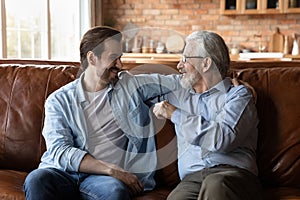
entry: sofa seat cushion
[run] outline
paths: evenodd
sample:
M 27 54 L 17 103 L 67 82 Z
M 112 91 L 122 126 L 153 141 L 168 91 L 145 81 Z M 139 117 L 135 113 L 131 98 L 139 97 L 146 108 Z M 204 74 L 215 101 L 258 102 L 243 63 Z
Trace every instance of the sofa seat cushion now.
M 133 200 L 164 200 L 168 198 L 166 197 L 170 194 L 169 193 L 174 189 L 170 187 L 160 187 L 158 188 L 148 192 L 145 192 L 143 195 L 133 198 Z
M 4 169 L 0 170 L 0 199 L 9 199 L 20 200 L 24 200 L 25 198 L 23 190 L 23 184 L 28 173 L 27 172 L 23 172 L 12 170 L 2 170 Z M 160 187 L 152 191 L 146 192 L 142 195 L 138 197 L 134 198 L 134 200 L 141 200 L 139 199 L 148 200 L 162 200 L 167 198 L 168 194 L 172 191 L 172 187 Z
M 264 199 L 267 200 L 300 200 L 300 188 L 281 187 L 280 187 L 275 187 L 277 188 L 269 188 L 264 190 Z
M 23 191 L 23 184 L 26 177 L 28 173 L 27 172 L 23 172 L 12 170 L 7 170 L 1 169 L 0 172 L 0 199 L 6 199 L 23 200 L 25 199 Z

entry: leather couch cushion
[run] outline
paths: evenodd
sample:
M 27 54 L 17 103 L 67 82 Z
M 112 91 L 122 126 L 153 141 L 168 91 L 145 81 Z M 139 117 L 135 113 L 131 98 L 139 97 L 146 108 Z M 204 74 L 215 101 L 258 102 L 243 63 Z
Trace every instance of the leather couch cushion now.
M 40 158 L 45 149 L 45 145 L 44 140 L 41 134 L 43 124 L 44 110 L 44 102 L 49 94 L 63 85 L 75 79 L 78 68 L 73 66 L 65 66 L 61 65 L 56 67 L 42 66 L 37 65 L 33 66 L 24 65 L 22 66 L 8 66 L 0 66 L 0 83 L 1 87 L 0 94 L 0 106 L 1 110 L 0 115 L 0 168 L 24 171 L 29 171 L 36 168 L 40 162 Z
M 300 198 L 300 189 L 296 188 L 286 187 L 277 187 L 275 188 L 269 188 L 264 190 L 264 200 L 299 200 Z
M 180 180 L 179 178 L 177 166 L 177 140 L 174 127 L 171 121 L 170 120 L 166 120 L 164 125 L 162 129 L 156 136 L 157 151 L 158 159 L 158 169 L 156 172 L 155 177 L 157 184 L 158 187 L 163 186 L 169 186 L 173 187 L 178 184 Z
M 6 199 L 23 200 L 25 199 L 23 191 L 23 185 L 25 178 L 26 177 L 28 173 L 11 170 L 0 170 L 0 199 Z
M 299 124 L 300 120 L 300 111 L 299 107 L 300 91 L 300 63 L 298 67 L 288 68 L 252 68 L 236 71 L 237 77 L 251 84 L 255 89 L 257 93 L 257 107 L 260 121 L 259 128 L 259 134 L 257 154 L 257 159 L 259 170 L 259 175 L 261 180 L 266 187 L 273 187 L 277 186 L 284 187 L 291 187 L 300 188 L 300 162 L 299 158 L 300 146 L 300 128 Z

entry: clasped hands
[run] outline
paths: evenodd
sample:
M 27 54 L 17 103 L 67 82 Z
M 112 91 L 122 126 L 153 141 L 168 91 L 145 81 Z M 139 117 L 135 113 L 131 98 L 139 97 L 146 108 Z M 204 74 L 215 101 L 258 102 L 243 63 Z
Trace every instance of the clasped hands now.
M 160 102 L 155 104 L 154 109 L 153 107 L 153 112 L 158 119 L 162 119 L 166 118 L 167 119 L 171 119 L 171 117 L 174 112 L 177 108 L 168 102 L 166 101 L 162 101 Z

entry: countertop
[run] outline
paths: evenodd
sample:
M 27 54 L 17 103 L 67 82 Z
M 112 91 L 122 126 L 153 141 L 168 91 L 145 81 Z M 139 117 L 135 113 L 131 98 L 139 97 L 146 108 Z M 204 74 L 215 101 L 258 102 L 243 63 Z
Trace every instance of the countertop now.
M 122 60 L 124 69 L 126 69 L 130 70 L 138 66 L 142 66 L 146 68 L 156 65 L 165 65 L 177 70 L 177 65 L 180 60 L 182 56 L 182 54 L 167 54 L 145 53 L 124 53 L 120 60 Z M 272 65 L 272 63 L 277 63 L 278 66 L 280 63 L 284 64 L 288 66 L 299 66 L 300 64 L 300 55 L 295 56 L 289 55 L 285 55 L 281 58 L 269 58 L 241 59 L 240 60 L 239 55 L 230 55 L 231 59 L 231 65 L 244 66 L 244 65 L 259 66 L 262 64 L 266 63 L 268 65 Z
M 176 62 L 178 63 L 182 55 L 183 54 L 169 54 L 165 53 L 161 54 L 153 53 L 124 53 L 122 57 L 122 61 L 126 63 L 169 63 Z M 244 59 L 240 59 L 239 55 L 230 55 L 231 60 L 234 61 L 242 61 L 240 62 L 249 61 L 274 61 L 274 60 L 278 61 L 282 60 L 283 61 L 289 61 L 300 60 L 300 55 L 295 55 L 297 56 L 291 55 L 285 55 L 284 54 L 282 58 L 256 58 Z

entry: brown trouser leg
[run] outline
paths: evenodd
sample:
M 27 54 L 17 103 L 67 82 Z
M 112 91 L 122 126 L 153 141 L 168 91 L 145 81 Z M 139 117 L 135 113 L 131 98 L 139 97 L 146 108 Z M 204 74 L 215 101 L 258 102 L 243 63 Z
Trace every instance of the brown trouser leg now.
M 204 169 L 200 171 L 187 175 L 170 194 L 168 197 L 168 200 L 188 200 L 190 199 L 197 200 L 195 199 L 202 200 L 262 200 L 262 193 L 261 186 L 257 177 L 251 173 L 245 170 L 234 167 L 228 166 L 218 166 L 212 168 Z

